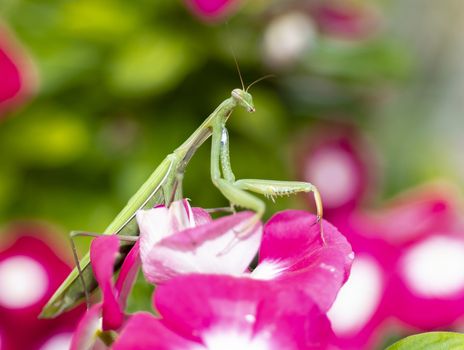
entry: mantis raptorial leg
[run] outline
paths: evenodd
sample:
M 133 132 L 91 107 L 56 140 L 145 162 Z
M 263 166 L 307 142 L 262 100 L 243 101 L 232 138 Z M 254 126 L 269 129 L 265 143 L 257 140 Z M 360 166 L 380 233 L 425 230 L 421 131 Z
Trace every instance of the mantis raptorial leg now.
M 189 138 L 179 147 L 166 157 L 102 234 L 117 234 L 121 236 L 137 236 L 139 232 L 135 217 L 137 210 L 150 208 L 159 204 L 169 205 L 173 200 L 181 197 L 182 176 L 187 165 L 198 148 L 212 135 L 211 160 L 211 173 L 212 181 L 224 196 L 228 199 L 232 206 L 238 206 L 254 210 L 256 213 L 250 225 L 256 223 L 262 216 L 265 210 L 264 202 L 246 191 L 251 191 L 271 196 L 277 196 L 282 194 L 311 191 L 317 194 L 316 199 L 318 210 L 318 217 L 322 217 L 322 208 L 320 198 L 316 189 L 312 185 L 308 184 L 289 182 L 279 182 L 264 180 L 235 180 L 230 164 L 227 130 L 225 126 L 227 120 L 237 106 L 243 107 L 250 113 L 255 111 L 251 94 L 244 89 L 233 89 L 230 97 L 221 103 Z M 58 289 L 44 308 L 40 317 L 54 317 L 73 307 L 96 288 L 96 283 L 91 269 L 89 254 L 87 254 Z
M 229 150 L 229 146 L 228 133 L 224 123 L 218 122 L 213 132 L 213 143 L 211 157 L 211 175 L 214 183 L 228 200 L 230 201 L 232 206 L 236 205 L 256 211 L 256 216 L 259 217 L 264 213 L 265 206 L 263 201 L 249 194 L 244 191 L 249 191 L 261 194 L 274 200 L 274 197 L 299 193 L 304 192 L 308 193 L 312 191 L 316 203 L 317 217 L 318 221 L 322 219 L 323 211 L 322 202 L 320 194 L 316 186 L 306 182 L 265 180 L 257 179 L 242 179 L 236 181 L 231 166 Z M 222 178 L 220 175 L 220 169 L 222 172 Z M 219 155 L 217 150 L 219 147 Z

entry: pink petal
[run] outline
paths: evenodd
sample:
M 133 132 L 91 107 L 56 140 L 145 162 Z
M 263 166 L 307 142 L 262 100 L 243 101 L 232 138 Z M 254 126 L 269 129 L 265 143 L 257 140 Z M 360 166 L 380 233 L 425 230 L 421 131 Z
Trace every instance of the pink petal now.
M 207 21 L 216 21 L 223 18 L 232 12 L 234 8 L 238 7 L 240 0 L 185 0 L 188 7 L 194 14 Z
M 348 272 L 353 259 L 351 247 L 344 236 L 332 225 L 323 219 L 322 224 L 322 228 L 323 232 L 321 236 L 321 225 L 317 221 L 316 216 L 305 211 L 295 210 L 287 210 L 275 214 L 266 224 L 264 228 L 265 232 L 260 249 L 260 261 L 267 260 L 286 260 L 295 261 L 307 256 L 320 249 L 330 248 L 334 248 L 344 255 L 345 267 L 345 271 Z
M 9 238 L 1 241 L 0 248 L 0 274 L 0 334 L 3 349 L 32 349 L 37 347 L 54 334 L 60 331 L 70 333 L 74 330 L 77 322 L 83 314 L 84 309 L 79 307 L 54 319 L 37 319 L 42 308 L 70 271 L 71 258 L 68 245 L 59 233 L 50 230 L 50 227 L 35 223 L 15 224 L 1 232 L 1 236 Z M 62 253 L 69 253 L 64 261 Z M 32 275 L 39 268 L 39 276 Z M 17 281 L 12 285 L 9 281 Z
M 190 228 L 195 226 L 195 220 L 196 216 L 192 210 L 187 200 L 181 200 L 171 203 L 170 207 L 168 208 L 162 205 L 149 210 L 142 210 L 138 211 L 136 217 L 140 232 L 140 253 L 142 261 L 144 261 L 152 247 L 164 238 L 170 236 L 179 231 Z M 206 220 L 203 213 L 202 213 L 197 210 L 196 212 L 200 220 Z
M 382 20 L 373 8 L 369 7 L 369 5 L 351 4 L 343 2 L 336 3 L 332 2 L 328 4 L 322 2 L 313 9 L 313 16 L 318 23 L 322 30 L 333 36 L 349 39 L 353 39 L 357 40 L 365 38 L 376 32 L 379 27 Z
M 140 257 L 140 241 L 137 241 L 128 254 L 125 259 L 123 263 L 115 285 L 115 290 L 118 295 L 118 299 L 119 303 L 121 309 L 124 310 L 126 305 L 128 295 L 130 292 L 136 279 L 139 268 L 141 264 Z
M 372 236 L 377 236 L 381 239 L 398 246 L 414 242 L 419 238 L 439 232 L 455 230 L 459 224 L 458 206 L 454 188 L 441 185 L 426 185 L 411 190 L 406 193 L 399 196 L 386 205 L 384 209 L 376 212 L 364 213 L 364 215 L 358 215 L 356 224 L 361 231 L 369 233 Z
M 293 350 L 306 349 L 324 349 L 332 334 L 329 321 L 314 302 L 304 292 L 294 289 L 288 291 L 274 289 L 268 283 L 247 278 L 236 278 L 228 276 L 204 275 L 189 275 L 176 278 L 159 287 L 155 296 L 155 303 L 163 318 L 161 322 L 174 332 L 188 339 L 204 344 L 206 349 L 233 348 L 278 350 L 283 349 Z
M 281 290 L 266 297 L 259 307 L 255 329 L 255 334 L 272 334 L 272 344 L 275 349 L 292 349 L 296 350 L 325 349 L 333 335 L 327 316 L 321 312 L 317 305 L 303 292 L 295 289 L 291 290 L 282 290 Z
M 202 208 L 197 207 L 193 207 L 192 210 L 195 222 L 195 225 L 198 226 L 208 223 L 212 221 L 212 219 L 210 215 L 207 211 Z
M 21 87 L 21 82 L 20 73 L 18 68 L 4 50 L 3 48 L 0 48 L 0 74 L 3 80 L 0 86 L 0 101 L 5 101 L 12 98 L 20 91 Z
M 256 318 L 257 310 L 257 304 L 270 290 L 266 288 L 265 282 L 244 278 L 236 278 L 228 276 L 208 275 L 188 275 L 177 277 L 158 287 L 154 297 L 155 307 L 163 317 L 163 323 L 177 333 L 189 339 L 198 339 L 199 335 L 213 326 L 237 329 L 251 336 L 253 331 L 253 324 L 244 316 L 248 315 L 252 318 Z
M 117 256 L 119 252 L 119 239 L 114 235 L 110 235 L 106 236 L 101 236 L 93 240 L 90 249 L 90 257 L 93 271 L 96 279 L 102 291 L 103 299 L 102 309 L 103 323 L 103 330 L 118 329 L 121 325 L 124 319 L 124 315 L 115 294 L 112 278 L 114 271 L 114 267 Z
M 80 321 L 74 334 L 72 338 L 70 350 L 78 350 L 91 349 L 93 345 L 97 340 L 97 332 L 101 326 L 101 321 L 100 321 L 102 305 L 103 304 L 99 303 L 91 307 Z
M 142 257 L 142 265 L 145 276 L 150 283 L 159 283 L 167 280 L 176 275 L 194 272 L 237 275 L 243 273 L 247 268 L 256 254 L 262 235 L 262 229 L 261 224 L 257 224 L 253 227 L 247 227 L 254 213 L 249 212 L 242 212 L 237 214 L 224 217 L 196 227 L 181 231 L 162 240 L 153 246 L 147 255 Z M 244 238 L 236 238 L 241 234 Z M 247 232 L 240 232 L 246 228 Z
M 316 220 L 315 216 L 304 211 L 288 210 L 274 215 L 265 226 L 265 232 L 260 249 L 260 261 L 252 276 L 258 279 L 271 280 L 285 287 L 292 286 L 304 288 L 307 294 L 313 298 L 322 310 L 327 311 L 333 302 L 340 288 L 348 276 L 353 258 L 353 253 L 350 246 L 344 237 L 332 225 L 325 221 L 322 222 L 323 240 L 320 233 L 321 225 Z
M 4 27 L 0 25 L 0 76 L 2 80 L 0 86 L 0 114 L 24 101 L 35 89 L 37 81 L 35 70 L 24 51 L 16 41 L 13 35 Z
M 124 328 L 111 349 L 118 350 L 176 350 L 185 349 L 185 350 L 197 348 L 200 345 L 191 342 L 174 333 L 162 325 L 159 320 L 150 314 L 141 312 L 133 315 L 127 322 Z
M 112 278 L 114 271 L 114 266 L 119 250 L 119 238 L 114 235 L 97 237 L 92 243 L 90 251 L 91 262 L 95 277 L 102 291 L 103 297 L 103 302 L 93 306 L 80 321 L 72 340 L 71 350 L 75 350 L 90 349 L 98 339 L 96 335 L 99 330 L 108 330 L 120 328 L 124 320 L 124 315 L 122 309 L 135 278 L 139 264 L 138 247 L 137 242 L 125 259 L 116 283 L 116 287 L 113 287 Z
M 318 187 L 323 199 L 325 217 L 332 221 L 335 214 L 345 216 L 355 209 L 370 193 L 377 179 L 377 168 L 376 155 L 371 152 L 373 148 L 359 133 L 356 129 L 347 125 L 330 123 L 319 125 L 311 134 L 307 135 L 298 153 L 297 163 L 301 179 L 312 183 Z M 313 196 L 307 196 L 308 200 L 313 204 Z
M 425 331 L 448 327 L 461 318 L 464 312 L 464 276 L 462 268 L 464 257 L 464 241 L 461 231 L 457 234 L 445 233 L 428 236 L 403 249 L 403 253 L 396 267 L 396 273 L 390 284 L 389 292 L 396 297 L 391 299 L 391 312 L 399 319 L 407 324 Z

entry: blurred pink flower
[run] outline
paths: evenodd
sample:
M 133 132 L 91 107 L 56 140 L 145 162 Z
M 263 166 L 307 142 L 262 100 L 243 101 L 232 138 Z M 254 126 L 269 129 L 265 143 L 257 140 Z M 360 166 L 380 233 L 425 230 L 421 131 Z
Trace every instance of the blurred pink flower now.
M 297 161 L 299 176 L 302 180 L 311 182 L 319 188 L 323 200 L 325 217 L 332 221 L 338 216 L 347 216 L 368 197 L 377 181 L 377 159 L 370 146 L 363 136 L 353 126 L 342 124 L 330 124 L 328 125 L 321 125 L 308 135 L 304 134 L 304 140 L 297 145 Z
M 213 22 L 221 20 L 228 16 L 239 7 L 241 0 L 185 0 L 187 6 L 195 15 L 204 20 L 209 22 Z
M 47 320 L 37 318 L 46 302 L 71 270 L 69 264 L 56 254 L 66 250 L 58 244 L 59 240 L 57 235 L 52 233 L 48 227 L 33 223 L 13 226 L 1 235 L 9 241 L 3 241 L 0 250 L 0 343 L 3 349 L 13 350 L 20 349 L 33 349 L 45 348 L 51 344 L 60 344 L 64 347 L 69 346 L 72 333 L 83 309 L 78 308 L 55 319 Z
M 1 79 L 0 86 L 0 116 L 10 109 L 19 105 L 35 91 L 37 82 L 36 72 L 34 67 L 27 55 L 17 42 L 12 33 L 0 24 L 0 75 Z
M 149 282 L 156 284 L 164 282 L 179 274 L 194 273 L 208 273 L 238 275 L 242 274 L 247 268 L 256 254 L 261 241 L 262 233 L 262 227 L 261 223 L 252 224 L 254 214 L 250 212 L 242 212 L 213 220 L 206 211 L 200 208 L 191 208 L 187 200 L 173 202 L 169 208 L 162 206 L 137 213 L 137 220 L 140 230 L 140 253 L 144 275 Z
M 311 8 L 311 12 L 315 20 L 318 24 L 322 31 L 334 36 L 346 39 L 353 39 L 358 40 L 368 37 L 377 32 L 381 24 L 380 12 L 375 10 L 371 3 L 367 3 L 354 1 L 338 0 L 332 0 L 330 1 L 324 0 L 322 1 L 315 1 Z
M 452 328 L 464 312 L 464 275 L 461 267 L 464 263 L 464 241 L 463 228 L 460 224 L 453 195 L 442 187 L 427 187 L 411 191 L 398 200 L 375 212 L 365 212 L 357 211 L 335 223 L 346 233 L 356 255 L 351 276 L 347 283 L 342 289 L 329 314 L 335 332 L 338 338 L 337 343 L 342 349 L 369 349 L 379 344 L 379 340 L 392 326 L 401 327 L 409 332 L 429 331 L 437 329 Z
M 331 335 L 330 325 L 326 317 L 306 294 L 294 289 L 288 290 L 270 288 L 265 282 L 227 276 L 209 275 L 188 275 L 174 278 L 157 289 L 154 299 L 155 306 L 163 318 L 158 319 L 149 314 L 141 313 L 134 315 L 129 321 L 114 345 L 114 350 L 131 349 L 212 349 L 289 349 L 327 349 L 327 341 Z

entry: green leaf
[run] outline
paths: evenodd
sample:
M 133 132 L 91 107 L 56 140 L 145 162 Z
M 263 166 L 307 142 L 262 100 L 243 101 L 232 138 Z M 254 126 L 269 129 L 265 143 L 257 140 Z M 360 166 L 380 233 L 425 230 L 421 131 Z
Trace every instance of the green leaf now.
M 411 349 L 418 350 L 464 350 L 464 334 L 449 332 L 431 332 L 429 333 L 419 334 L 407 337 L 387 348 L 386 350 L 407 350 Z

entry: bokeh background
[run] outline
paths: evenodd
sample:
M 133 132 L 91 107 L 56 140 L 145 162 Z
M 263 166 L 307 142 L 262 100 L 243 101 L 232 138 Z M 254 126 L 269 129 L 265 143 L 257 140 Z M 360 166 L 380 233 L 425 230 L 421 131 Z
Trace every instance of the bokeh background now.
M 459 0 L 385 1 L 328 0 L 219 1 L 216 8 L 208 8 L 208 1 L 86 0 L 74 1 L 0 0 L 0 349 L 65 349 L 81 309 L 59 321 L 35 321 L 36 313 L 73 265 L 67 235 L 70 230 L 102 231 L 163 158 L 186 138 L 240 82 L 234 60 L 235 55 L 246 84 L 267 74 L 276 75 L 252 87 L 257 113 L 235 112 L 229 120 L 232 166 L 238 178 L 287 179 L 309 181 L 321 187 L 327 215 L 348 237 L 360 259 L 331 316 L 341 349 L 378 349 L 406 334 L 437 329 L 462 329 L 464 310 L 464 234 L 460 204 L 464 179 L 463 135 L 464 85 L 464 7 Z M 195 206 L 219 207 L 227 204 L 209 180 L 209 146 L 205 144 L 192 161 L 185 176 L 184 191 Z M 311 197 L 295 196 L 269 202 L 267 216 L 286 207 L 313 210 Z M 150 307 L 148 287 L 139 281 L 131 304 L 133 308 Z M 78 242 L 82 254 L 90 243 L 84 239 Z M 23 332 L 30 333 L 30 338 L 18 340 Z M 17 322 L 25 324 L 18 334 Z

